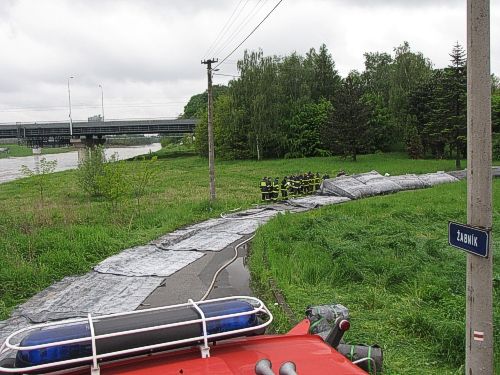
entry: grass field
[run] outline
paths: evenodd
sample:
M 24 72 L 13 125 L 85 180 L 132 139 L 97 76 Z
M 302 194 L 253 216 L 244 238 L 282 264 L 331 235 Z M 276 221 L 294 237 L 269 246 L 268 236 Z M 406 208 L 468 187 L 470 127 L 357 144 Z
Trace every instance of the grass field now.
M 352 328 L 346 336 L 347 342 L 379 344 L 384 347 L 386 374 L 463 374 L 464 343 L 466 254 L 447 245 L 447 220 L 466 222 L 466 182 L 456 184 L 444 185 L 425 190 L 402 192 L 394 195 L 370 198 L 329 207 L 303 214 L 279 216 L 259 230 L 253 242 L 251 260 L 252 278 L 269 303 L 275 301 L 268 291 L 268 278 L 274 278 L 297 317 L 302 317 L 306 306 L 316 304 L 341 303 L 350 308 Z M 495 264 L 495 311 L 496 371 L 500 374 L 500 302 L 500 264 Z M 275 308 L 278 331 L 286 331 L 292 325 L 281 311 Z M 495 229 L 500 226 L 500 201 L 497 199 L 494 208 Z M 500 180 L 494 183 L 495 197 L 500 198 Z M 264 257 L 269 258 L 270 270 L 265 266 Z M 493 236 L 498 238 L 500 231 L 496 229 Z
M 0 148 L 7 148 L 9 149 L 8 153 L 2 152 L 0 154 L 0 158 L 13 157 L 18 157 L 29 156 L 33 155 L 32 149 L 28 147 L 20 145 L 14 144 L 0 144 Z M 42 148 L 42 154 L 53 154 L 62 153 L 66 152 L 73 151 L 73 149 L 69 147 L 59 147 L 57 148 Z
M 103 259 L 130 246 L 141 244 L 182 226 L 216 216 L 222 212 L 259 202 L 258 182 L 264 176 L 279 176 L 304 171 L 327 173 L 333 176 L 341 169 L 349 173 L 365 172 L 373 169 L 389 174 L 418 173 L 454 169 L 454 160 L 411 160 L 402 154 L 381 154 L 360 156 L 356 163 L 336 158 L 318 158 L 260 161 L 218 161 L 216 167 L 217 201 L 213 206 L 208 203 L 208 175 L 207 160 L 191 155 L 188 149 L 160 150 L 158 160 L 154 165 L 155 179 L 138 206 L 133 196 L 127 196 L 115 206 L 101 199 L 91 199 L 84 195 L 77 184 L 76 171 L 61 172 L 48 176 L 44 203 L 39 202 L 37 189 L 32 179 L 23 179 L 0 185 L 0 319 L 6 318 L 12 308 L 66 275 L 82 274 Z M 393 369 L 403 369 L 397 362 L 412 356 L 404 356 L 407 342 L 420 341 L 419 333 L 398 333 L 400 340 L 385 341 L 382 327 L 368 336 L 360 333 L 368 327 L 373 331 L 376 321 L 358 322 L 359 306 L 368 311 L 379 308 L 381 303 L 394 303 L 391 299 L 399 289 L 405 293 L 406 288 L 416 295 L 427 293 L 417 277 L 406 279 L 405 272 L 412 263 L 405 261 L 401 267 L 393 270 L 381 262 L 371 260 L 364 255 L 354 261 L 369 261 L 365 267 L 373 269 L 368 276 L 353 267 L 352 279 L 343 280 L 341 286 L 334 289 L 331 283 L 318 283 L 326 271 L 319 260 L 324 254 L 316 245 L 312 246 L 315 255 L 303 259 L 311 261 L 302 274 L 292 278 L 291 286 L 299 286 L 292 295 L 286 294 L 298 315 L 306 306 L 301 303 L 318 303 L 338 299 L 340 293 L 356 289 L 364 291 L 355 304 L 350 300 L 342 301 L 352 309 L 355 328 L 351 335 L 358 340 L 375 342 L 388 346 L 394 343 L 400 352 L 388 351 L 388 360 Z M 433 261 L 444 254 L 453 253 L 453 258 L 460 257 L 453 249 L 441 250 L 441 241 L 430 223 L 445 223 L 449 216 L 430 205 L 417 216 L 404 206 L 422 202 L 417 197 L 425 192 L 415 192 L 357 202 L 331 209 L 347 210 L 335 222 L 336 236 L 353 248 L 370 244 L 373 253 L 388 251 L 386 242 L 398 254 L 399 242 L 409 246 L 420 241 L 420 237 L 414 238 L 406 219 L 414 221 L 414 226 L 420 226 L 420 220 L 429 227 L 429 235 L 424 230 L 419 236 L 428 236 L 429 256 Z M 329 211 L 323 210 L 303 216 L 306 224 L 296 229 L 302 231 L 289 236 L 290 246 L 313 237 L 308 227 L 320 233 L 317 222 L 330 223 Z M 385 282 L 385 271 L 402 280 L 395 288 L 386 285 L 382 300 L 378 299 L 378 285 Z M 401 199 L 396 217 L 381 217 L 379 210 L 393 212 L 391 204 L 383 199 Z M 399 235 L 393 238 L 387 231 L 378 232 L 386 220 L 397 225 Z M 464 186 L 459 184 L 428 190 L 429 194 L 456 190 L 463 193 Z M 318 236 L 330 252 L 337 248 L 327 234 Z M 261 232 L 255 246 L 257 252 L 263 248 L 262 241 L 271 232 Z M 459 294 L 463 284 L 460 277 L 452 276 L 457 288 L 451 291 Z M 450 208 L 453 217 L 461 220 L 462 207 Z M 129 169 L 140 168 L 140 162 L 125 162 Z M 413 309 L 415 301 L 409 298 L 400 302 Z M 439 359 L 427 357 L 424 349 L 418 356 L 432 362 Z M 367 224 L 360 227 L 343 225 L 354 221 Z M 284 242 L 284 233 L 275 233 L 278 240 Z M 287 323 L 281 319 L 277 328 L 285 328 Z M 402 332 L 400 325 L 386 329 Z M 358 281 L 359 276 L 366 280 L 366 288 Z M 419 325 L 407 318 L 408 327 Z M 297 221 L 301 216 L 280 218 Z M 258 264 L 253 264 L 253 270 L 259 274 Z M 403 259 L 408 249 L 397 255 Z M 279 224 L 273 223 L 268 228 L 274 228 Z M 288 282 L 286 276 L 280 283 Z

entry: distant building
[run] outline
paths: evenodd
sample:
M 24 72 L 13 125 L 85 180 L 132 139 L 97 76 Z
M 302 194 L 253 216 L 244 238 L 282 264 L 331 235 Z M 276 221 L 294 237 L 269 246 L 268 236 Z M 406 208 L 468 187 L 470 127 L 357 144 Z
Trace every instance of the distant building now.
M 93 115 L 95 116 L 88 117 L 88 122 L 102 122 L 103 120 L 102 116 L 100 115 Z

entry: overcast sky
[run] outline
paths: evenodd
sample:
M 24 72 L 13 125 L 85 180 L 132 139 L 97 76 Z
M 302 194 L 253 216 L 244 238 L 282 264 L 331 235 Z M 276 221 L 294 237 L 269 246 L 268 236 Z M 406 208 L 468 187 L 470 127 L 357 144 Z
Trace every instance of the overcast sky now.
M 106 119 L 170 117 L 179 115 L 190 96 L 206 90 L 206 69 L 199 61 L 210 56 L 222 59 L 239 44 L 279 0 L 66 0 L 0 0 L 0 122 L 59 120 L 68 120 L 68 76 L 76 76 L 71 81 L 71 95 L 74 119 L 86 120 L 89 116 L 102 113 L 100 83 L 104 90 L 104 109 Z M 318 48 L 323 42 L 327 45 L 341 74 L 345 75 L 352 69 L 363 70 L 363 53 L 370 51 L 392 52 L 393 48 L 407 40 L 414 51 L 421 51 L 438 67 L 447 66 L 449 58 L 448 54 L 456 42 L 466 45 L 466 0 L 284 0 L 261 26 L 220 68 L 220 74 L 237 74 L 236 63 L 246 49 L 262 48 L 265 54 L 285 55 L 293 51 L 303 54 L 312 47 Z M 491 0 L 491 23 L 492 71 L 500 74 L 500 1 Z M 216 76 L 213 83 L 227 83 L 228 76 Z

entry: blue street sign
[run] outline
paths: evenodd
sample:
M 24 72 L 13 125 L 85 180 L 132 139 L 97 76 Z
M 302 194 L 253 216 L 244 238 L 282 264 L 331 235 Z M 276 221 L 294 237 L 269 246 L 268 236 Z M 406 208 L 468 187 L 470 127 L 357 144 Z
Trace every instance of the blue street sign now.
M 488 230 L 482 229 L 452 222 L 449 222 L 449 244 L 470 253 L 483 257 L 488 257 L 490 233 Z

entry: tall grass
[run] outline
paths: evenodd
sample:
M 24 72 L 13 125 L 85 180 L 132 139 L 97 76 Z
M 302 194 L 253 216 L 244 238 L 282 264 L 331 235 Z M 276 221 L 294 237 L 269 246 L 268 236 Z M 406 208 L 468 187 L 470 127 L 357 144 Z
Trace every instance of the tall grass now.
M 384 347 L 387 374 L 463 374 L 465 338 L 465 296 L 466 254 L 447 245 L 447 220 L 466 222 L 466 182 L 424 190 L 404 192 L 389 196 L 376 197 L 324 208 L 301 215 L 291 214 L 277 217 L 259 230 L 253 244 L 250 263 L 253 279 L 270 303 L 274 300 L 265 292 L 269 277 L 274 277 L 298 317 L 302 316 L 306 306 L 334 301 L 348 306 L 352 315 L 352 327 L 346 336 L 349 342 L 377 343 Z M 500 371 L 500 331 L 497 323 L 495 331 L 496 370 Z M 495 282 L 495 322 L 500 322 L 500 285 Z M 291 324 L 278 314 L 278 324 L 281 330 L 289 329 Z M 495 203 L 495 226 L 500 225 L 500 201 Z M 500 196 L 500 181 L 494 181 L 495 197 Z M 495 265 L 496 279 L 500 277 L 500 265 Z M 264 256 L 269 259 L 270 269 L 265 267 Z
M 178 149 L 158 152 L 159 159 L 154 168 L 157 177 L 145 193 L 139 210 L 133 193 L 125 197 L 114 207 L 100 198 L 90 199 L 78 188 L 76 171 L 61 172 L 48 176 L 43 208 L 37 204 L 37 193 L 33 179 L 23 179 L 0 185 L 0 319 L 6 318 L 13 307 L 66 275 L 86 273 L 95 264 L 127 247 L 145 243 L 165 233 L 185 225 L 219 215 L 223 211 L 240 207 L 246 207 L 259 201 L 258 181 L 265 175 L 280 176 L 301 171 L 317 171 L 333 175 L 342 169 L 349 173 L 363 172 L 376 169 L 383 173 L 399 174 L 411 172 L 424 172 L 454 169 L 454 162 L 450 160 L 411 160 L 402 154 L 382 154 L 361 156 L 357 163 L 335 158 L 315 158 L 287 160 L 217 162 L 216 168 L 217 202 L 212 206 L 208 201 L 208 161 L 195 156 L 185 156 L 189 149 Z M 321 278 L 322 274 L 311 268 L 309 277 L 313 280 Z M 129 161 L 131 169 L 138 162 Z

